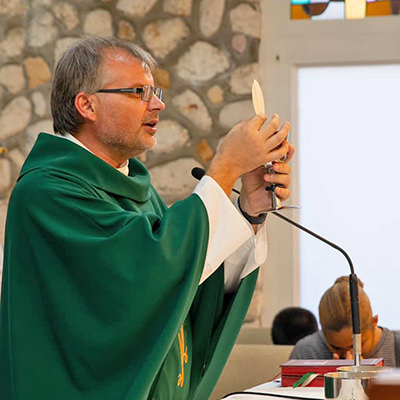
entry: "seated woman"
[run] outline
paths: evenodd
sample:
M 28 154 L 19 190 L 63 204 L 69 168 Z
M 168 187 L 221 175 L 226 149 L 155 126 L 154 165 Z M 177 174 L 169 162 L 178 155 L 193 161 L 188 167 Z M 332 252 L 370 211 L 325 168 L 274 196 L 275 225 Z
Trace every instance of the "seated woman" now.
M 350 307 L 349 284 L 349 276 L 344 276 L 337 279 L 332 287 L 327 290 L 322 297 L 319 304 L 319 317 L 322 330 L 305 337 L 297 342 L 290 356 L 291 359 L 338 359 L 353 358 L 352 351 L 352 328 Z M 361 326 L 362 352 L 362 358 L 383 358 L 385 366 L 393 367 L 400 366 L 399 357 L 399 339 L 398 334 L 385 328 L 378 326 L 378 315 L 373 315 L 369 299 L 363 289 L 363 284 L 359 279 L 359 295 Z

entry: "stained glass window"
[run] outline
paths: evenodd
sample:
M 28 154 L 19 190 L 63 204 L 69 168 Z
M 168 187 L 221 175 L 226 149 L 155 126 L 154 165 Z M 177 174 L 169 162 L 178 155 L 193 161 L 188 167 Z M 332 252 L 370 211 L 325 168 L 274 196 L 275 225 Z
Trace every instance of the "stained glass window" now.
M 377 16 L 398 15 L 400 14 L 400 0 L 291 0 L 291 19 L 309 19 L 313 20 L 326 19 L 353 19 Z

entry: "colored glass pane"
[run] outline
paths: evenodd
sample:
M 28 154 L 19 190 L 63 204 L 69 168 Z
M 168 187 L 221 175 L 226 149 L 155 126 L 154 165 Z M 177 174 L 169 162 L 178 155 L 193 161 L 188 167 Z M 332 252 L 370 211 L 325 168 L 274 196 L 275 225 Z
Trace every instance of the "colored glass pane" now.
M 330 2 L 328 6 L 324 12 L 322 14 L 318 15 L 314 15 L 310 18 L 313 20 L 331 20 L 344 19 L 345 13 L 345 9 L 344 4 L 345 3 L 336 1 L 337 2 Z
M 400 14 L 400 0 L 392 0 L 392 13 L 393 15 L 397 15 Z
M 365 18 L 366 14 L 366 0 L 346 0 L 345 3 L 345 13 L 346 19 L 360 19 Z
M 310 19 L 314 20 L 325 19 L 341 19 L 348 18 L 348 19 L 369 17 L 373 16 L 400 15 L 400 0 L 291 0 L 291 19 Z M 341 11 L 345 9 L 345 13 Z
M 391 15 L 392 13 L 391 6 L 391 2 L 390 0 L 387 0 L 383 1 L 377 1 L 369 3 L 367 5 L 366 15 L 369 16 L 374 16 Z
M 291 10 L 291 19 L 293 20 L 310 19 L 310 17 L 305 11 L 302 5 L 292 5 Z

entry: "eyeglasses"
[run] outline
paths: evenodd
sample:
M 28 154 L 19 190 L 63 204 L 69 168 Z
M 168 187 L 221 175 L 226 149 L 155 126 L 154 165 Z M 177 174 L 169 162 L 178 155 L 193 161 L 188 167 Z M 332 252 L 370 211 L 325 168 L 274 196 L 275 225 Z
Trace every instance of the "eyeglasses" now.
M 146 102 L 150 102 L 154 94 L 161 102 L 163 93 L 161 88 L 155 87 L 148 85 L 143 85 L 145 86 L 135 88 L 131 88 L 109 89 L 102 89 L 97 91 L 97 92 L 104 93 L 127 93 L 140 94 L 142 100 Z

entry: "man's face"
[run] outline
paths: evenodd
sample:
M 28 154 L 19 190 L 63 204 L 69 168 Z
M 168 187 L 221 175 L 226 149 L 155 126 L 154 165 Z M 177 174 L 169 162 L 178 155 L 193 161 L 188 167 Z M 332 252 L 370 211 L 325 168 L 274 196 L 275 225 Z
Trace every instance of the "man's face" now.
M 165 107 L 164 103 L 153 95 L 150 101 L 146 102 L 142 100 L 140 94 L 126 93 L 95 93 L 96 99 L 95 105 L 96 117 L 94 134 L 105 150 L 120 159 L 132 158 L 154 147 L 157 143 L 155 136 L 157 131 L 158 115 Z M 104 85 L 101 89 L 113 89 L 141 87 L 145 85 L 155 86 L 151 72 L 143 68 L 142 62 L 120 49 L 106 49 L 103 54 L 102 73 Z

